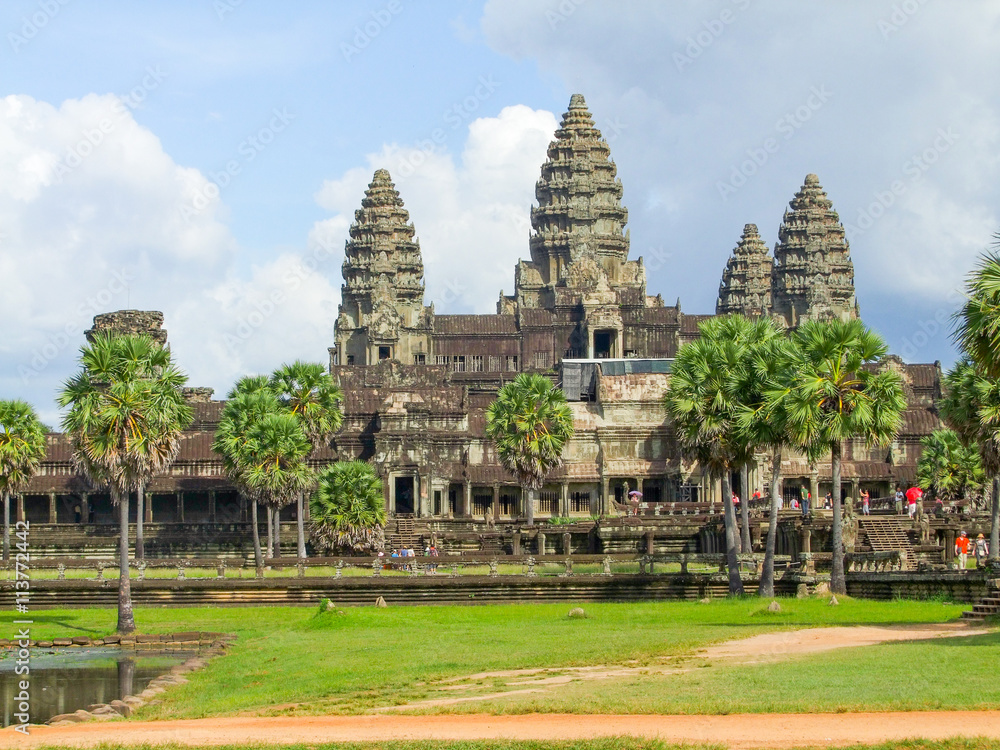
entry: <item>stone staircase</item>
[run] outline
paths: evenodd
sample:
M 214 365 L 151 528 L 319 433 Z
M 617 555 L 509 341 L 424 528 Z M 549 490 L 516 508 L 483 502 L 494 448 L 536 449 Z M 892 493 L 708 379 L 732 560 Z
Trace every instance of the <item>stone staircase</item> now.
M 879 552 L 898 551 L 904 556 L 903 570 L 916 570 L 915 551 L 907 533 L 896 519 L 884 517 L 862 517 L 859 521 L 860 530 L 864 531 L 872 551 Z
M 419 540 L 414 530 L 414 522 L 413 517 L 403 517 L 395 518 L 395 527 L 394 531 L 386 533 L 386 543 L 389 549 L 396 550 L 404 547 L 416 549 L 418 545 Z M 416 553 L 422 554 L 422 549 Z
M 967 620 L 980 621 L 987 618 L 1000 616 L 1000 579 L 992 579 L 988 584 L 987 595 L 982 599 L 973 605 L 973 610 L 962 612 L 962 618 Z

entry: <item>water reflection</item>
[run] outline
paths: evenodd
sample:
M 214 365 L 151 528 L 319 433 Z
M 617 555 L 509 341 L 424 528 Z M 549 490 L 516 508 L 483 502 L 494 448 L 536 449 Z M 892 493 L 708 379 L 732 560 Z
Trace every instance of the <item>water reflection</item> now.
M 30 723 L 43 723 L 53 716 L 86 708 L 92 704 L 105 703 L 142 692 L 151 680 L 188 658 L 190 654 L 147 654 L 107 647 L 32 650 L 29 677 L 15 675 L 15 658 L 12 652 L 0 654 L 0 704 L 2 708 L 2 727 L 17 723 L 14 717 L 19 680 L 30 680 Z

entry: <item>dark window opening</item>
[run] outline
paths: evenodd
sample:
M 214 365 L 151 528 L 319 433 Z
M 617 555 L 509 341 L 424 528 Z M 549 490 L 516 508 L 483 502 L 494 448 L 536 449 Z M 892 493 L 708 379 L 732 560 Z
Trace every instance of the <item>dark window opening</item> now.
M 354 355 L 347 355 L 347 360 L 346 364 L 349 365 L 354 365 L 355 361 L 355 359 Z
M 424 365 L 426 362 L 426 358 L 425 354 L 414 354 L 414 365 Z
M 412 515 L 414 512 L 414 481 L 413 477 L 395 477 L 395 513 L 398 515 Z
M 594 358 L 608 358 L 612 357 L 616 331 L 612 330 L 599 330 L 594 332 Z
M 379 346 L 378 351 L 378 357 L 379 361 L 389 359 L 391 356 L 391 346 Z

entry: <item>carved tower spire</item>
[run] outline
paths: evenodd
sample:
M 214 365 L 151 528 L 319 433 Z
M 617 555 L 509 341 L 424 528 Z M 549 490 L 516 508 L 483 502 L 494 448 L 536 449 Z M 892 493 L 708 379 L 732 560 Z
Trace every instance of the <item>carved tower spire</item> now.
M 771 289 L 773 262 L 767 247 L 761 238 L 756 224 L 746 224 L 742 236 L 727 264 L 723 274 L 716 306 L 716 314 L 721 315 L 737 313 L 749 316 L 771 315 Z
M 426 353 L 429 325 L 423 302 L 423 267 L 419 244 L 408 214 L 387 170 L 377 169 L 349 231 L 342 271 L 345 282 L 335 333 L 341 364 L 367 364 L 391 358 L 410 364 L 417 353 Z
M 624 229 L 628 215 L 621 203 L 623 188 L 616 176 L 616 167 L 610 156 L 610 148 L 596 127 L 582 95 L 574 94 L 551 143 L 536 186 L 537 207 L 531 210 L 532 234 L 530 240 L 531 264 L 522 264 L 517 273 L 520 286 L 535 293 L 520 301 L 531 306 L 537 306 L 537 293 L 541 288 L 565 285 L 570 266 L 585 257 L 602 266 L 612 287 L 619 285 L 622 266 L 628 262 L 629 238 Z M 638 282 L 633 269 L 628 275 L 630 286 Z
M 772 294 L 774 313 L 782 317 L 788 326 L 794 328 L 806 320 L 852 319 L 859 316 L 854 287 L 854 272 L 844 228 L 815 174 L 808 174 L 803 186 L 790 202 L 790 211 L 786 210 L 779 232 L 779 240 L 775 247 L 775 261 Z

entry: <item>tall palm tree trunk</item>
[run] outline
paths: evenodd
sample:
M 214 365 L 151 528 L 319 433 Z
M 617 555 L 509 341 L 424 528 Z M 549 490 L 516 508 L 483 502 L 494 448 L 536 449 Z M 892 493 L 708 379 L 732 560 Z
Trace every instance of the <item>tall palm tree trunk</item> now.
M 833 521 L 832 526 L 832 563 L 830 588 L 832 593 L 843 595 L 847 593 L 844 566 L 844 550 L 842 534 L 841 477 L 841 441 L 834 441 L 831 446 L 832 490 Z
M 118 503 L 120 531 L 119 548 L 118 622 L 116 631 L 120 634 L 128 634 L 134 632 L 135 626 L 130 587 L 129 548 L 129 493 L 112 489 L 112 500 L 117 499 Z
M 750 498 L 748 477 L 749 475 L 748 467 L 745 463 L 741 468 L 740 473 L 741 487 L 740 489 L 742 494 L 740 506 L 741 518 L 741 546 L 743 554 L 748 554 L 752 552 L 749 523 L 749 498 Z
M 731 596 L 743 594 L 743 585 L 741 580 L 736 546 L 737 540 L 736 521 L 729 476 L 729 466 L 724 469 L 722 476 L 722 490 L 724 506 L 724 519 L 726 543 L 727 566 L 729 581 L 729 592 Z
M 276 507 L 272 509 L 274 520 L 273 529 L 274 527 L 274 556 L 281 558 L 280 537 L 280 525 L 281 521 L 280 516 L 280 507 Z
M 255 567 L 260 569 L 263 565 L 258 520 L 258 505 L 255 500 L 251 500 L 252 528 L 252 534 L 255 562 Z
M 274 558 L 274 544 L 273 515 L 271 506 L 265 504 L 265 513 L 267 521 L 267 558 Z
M 993 485 L 993 492 L 991 512 L 991 528 L 990 535 L 989 560 L 995 566 L 1000 563 L 1000 479 L 995 478 Z
M 3 496 L 3 510 L 4 516 L 2 557 L 4 562 L 9 561 L 10 545 L 10 494 L 5 492 Z
M 144 486 L 140 484 L 137 491 L 137 518 L 136 531 L 135 554 L 136 560 L 144 560 L 144 545 L 143 528 L 145 497 Z
M 306 558 L 306 553 L 304 527 L 304 492 L 299 491 L 297 501 L 297 532 L 298 558 Z
M 776 550 L 776 543 L 779 509 L 780 476 L 782 453 L 782 448 L 779 446 L 774 449 L 772 456 L 772 463 L 769 523 L 766 540 L 764 560 L 759 584 L 758 593 L 760 597 L 774 597 L 774 558 Z
M 524 503 L 526 523 L 529 527 L 534 526 L 534 514 L 535 496 L 536 490 L 531 487 L 525 487 L 525 498 Z

